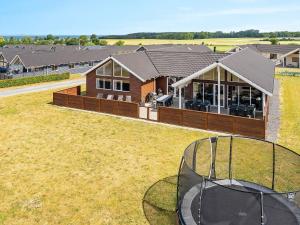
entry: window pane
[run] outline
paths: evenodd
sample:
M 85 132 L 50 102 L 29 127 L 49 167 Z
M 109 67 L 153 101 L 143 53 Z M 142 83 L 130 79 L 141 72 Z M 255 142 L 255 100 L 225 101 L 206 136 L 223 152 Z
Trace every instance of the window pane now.
M 108 80 L 106 80 L 105 83 L 105 89 L 111 89 L 111 82 Z
M 105 65 L 105 75 L 112 75 L 112 62 L 111 61 L 107 63 Z
M 101 67 L 97 69 L 96 72 L 97 75 L 104 75 L 104 69 L 105 68 Z
M 121 67 L 116 63 L 114 63 L 114 76 L 121 76 Z
M 102 88 L 103 89 L 104 88 L 104 84 L 103 80 L 99 80 L 99 83 L 98 88 Z
M 125 81 L 123 83 L 123 91 L 130 91 L 130 83 Z
M 122 90 L 121 85 L 121 81 L 114 81 L 114 90 L 122 91 L 120 90 Z
M 122 77 L 124 77 L 129 78 L 130 77 L 130 73 L 126 70 L 122 68 Z

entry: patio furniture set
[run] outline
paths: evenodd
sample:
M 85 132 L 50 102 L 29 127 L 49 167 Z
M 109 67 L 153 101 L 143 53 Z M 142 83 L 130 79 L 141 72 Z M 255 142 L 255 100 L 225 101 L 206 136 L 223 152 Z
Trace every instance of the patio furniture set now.
M 185 102 L 185 108 L 188 109 L 200 111 L 206 112 L 210 112 L 211 108 L 211 105 L 209 100 L 205 100 L 203 101 L 199 99 L 195 99 L 193 100 L 189 100 Z
M 125 97 L 122 95 L 116 95 L 108 94 L 106 95 L 102 93 L 98 93 L 96 98 L 99 99 L 114 100 L 121 101 L 132 102 L 132 100 L 131 96 L 125 96 Z

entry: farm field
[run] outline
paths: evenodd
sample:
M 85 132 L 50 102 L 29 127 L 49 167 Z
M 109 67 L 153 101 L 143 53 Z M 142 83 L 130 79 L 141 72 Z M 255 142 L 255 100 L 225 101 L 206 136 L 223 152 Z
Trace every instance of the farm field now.
M 226 51 L 237 45 L 248 44 L 270 44 L 270 42 L 266 41 L 262 41 L 263 38 L 216 38 L 212 39 L 206 39 L 184 40 L 176 40 L 154 39 L 124 39 L 125 45 L 137 45 L 141 44 L 143 45 L 164 44 L 201 44 L 203 43 L 213 48 L 213 46 L 217 46 L 217 50 L 220 51 Z M 299 44 L 300 46 L 300 40 L 296 40 L 298 41 L 283 41 L 279 43 L 281 44 Z M 109 45 L 112 45 L 116 43 L 119 39 L 107 39 Z

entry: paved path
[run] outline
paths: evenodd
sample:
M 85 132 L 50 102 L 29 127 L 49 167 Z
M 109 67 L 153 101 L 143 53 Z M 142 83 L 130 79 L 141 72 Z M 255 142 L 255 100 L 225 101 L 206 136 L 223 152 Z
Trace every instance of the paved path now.
M 268 123 L 267 128 L 267 138 L 266 138 L 268 141 L 277 142 L 279 130 L 280 128 L 280 81 L 277 79 L 275 79 L 274 82 L 274 88 L 273 95 L 270 100 L 269 111 Z
M 78 79 L 74 80 L 60 81 L 59 82 L 44 84 L 33 86 L 27 87 L 23 87 L 19 88 L 0 91 L 0 97 L 6 97 L 16 95 L 29 93 L 36 92 L 44 91 L 53 89 L 66 88 L 64 87 L 75 86 L 80 85 L 85 83 L 85 79 Z

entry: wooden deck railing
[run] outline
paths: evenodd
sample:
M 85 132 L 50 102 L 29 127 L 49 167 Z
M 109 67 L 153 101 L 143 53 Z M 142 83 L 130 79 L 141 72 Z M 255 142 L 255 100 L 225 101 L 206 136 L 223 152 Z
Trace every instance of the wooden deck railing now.
M 227 115 L 211 113 L 180 109 L 163 107 L 158 107 L 158 121 L 160 122 L 201 129 L 208 130 L 217 131 L 247 136 L 265 139 L 265 121 L 263 120 L 249 118 Z
M 77 87 L 66 89 L 65 90 L 53 93 L 53 104 L 55 105 L 68 107 L 73 108 L 86 110 L 105 113 L 137 118 L 139 117 L 139 106 L 137 103 L 125 102 L 113 100 L 99 99 L 92 97 L 78 95 L 80 92 L 80 86 Z
M 189 110 L 166 107 L 158 107 L 157 114 L 157 121 L 160 122 L 182 126 L 229 133 L 265 139 L 266 121 L 265 117 L 263 120 L 227 115 Z M 136 118 L 140 118 L 139 106 L 137 103 L 133 103 L 113 100 L 99 99 L 94 97 L 80 96 L 80 86 L 53 93 L 53 104 L 60 106 L 62 106 L 86 110 L 111 114 Z M 150 119 L 148 114 L 146 119 Z M 148 109 L 147 113 L 149 113 Z

